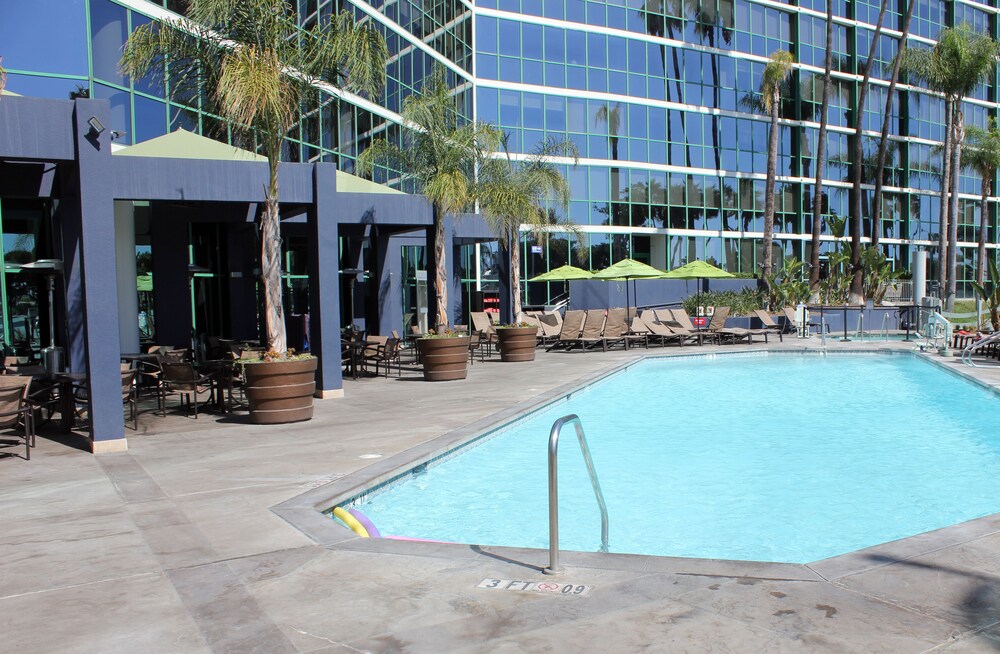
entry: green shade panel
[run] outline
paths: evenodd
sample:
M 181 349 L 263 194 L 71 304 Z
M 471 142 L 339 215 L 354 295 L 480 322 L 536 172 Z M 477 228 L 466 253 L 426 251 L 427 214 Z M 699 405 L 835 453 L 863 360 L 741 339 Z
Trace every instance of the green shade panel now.
M 590 272 L 574 266 L 568 265 L 564 265 L 534 277 L 528 280 L 530 282 L 553 281 L 561 281 L 591 279 L 595 276 Z
M 608 281 L 617 281 L 640 278 L 662 278 L 666 273 L 647 264 L 631 259 L 624 259 L 594 274 L 592 278 Z
M 663 275 L 663 278 L 672 279 L 692 279 L 715 278 L 733 278 L 736 276 L 702 260 L 697 260 L 674 269 Z

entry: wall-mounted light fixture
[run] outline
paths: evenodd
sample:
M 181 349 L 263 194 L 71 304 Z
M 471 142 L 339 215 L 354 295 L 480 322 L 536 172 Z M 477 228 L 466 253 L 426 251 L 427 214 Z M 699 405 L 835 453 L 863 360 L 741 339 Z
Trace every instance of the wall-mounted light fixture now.
M 111 130 L 109 134 L 112 141 L 117 140 L 127 135 L 127 132 L 116 130 Z
M 101 122 L 96 116 L 92 116 L 87 120 L 87 124 L 88 124 L 92 132 L 96 136 L 98 136 L 105 131 L 105 126 Z

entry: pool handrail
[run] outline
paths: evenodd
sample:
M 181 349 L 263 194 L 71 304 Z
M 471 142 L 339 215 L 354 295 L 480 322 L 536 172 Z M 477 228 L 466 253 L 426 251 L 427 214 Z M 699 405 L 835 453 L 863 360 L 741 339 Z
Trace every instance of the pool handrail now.
M 562 572 L 562 568 L 559 564 L 558 485 L 558 441 L 562 428 L 568 424 L 574 425 L 583 456 L 599 507 L 601 516 L 601 552 L 608 552 L 608 514 L 606 505 L 593 463 L 581 421 L 578 415 L 572 414 L 561 417 L 555 421 L 550 432 L 548 447 L 548 490 L 549 512 L 549 547 L 550 561 L 549 566 L 543 569 L 544 574 L 556 574 Z

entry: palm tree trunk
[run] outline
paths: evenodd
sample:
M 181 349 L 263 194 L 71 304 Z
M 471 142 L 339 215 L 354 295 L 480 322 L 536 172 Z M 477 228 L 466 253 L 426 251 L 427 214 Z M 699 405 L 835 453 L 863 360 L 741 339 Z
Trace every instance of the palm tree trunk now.
M 894 62 L 887 94 L 881 135 L 878 147 L 874 185 L 875 183 L 874 195 L 873 224 L 881 226 L 883 182 L 888 146 L 888 134 L 890 126 L 892 103 L 907 43 L 913 12 L 918 0 L 910 0 L 905 14 L 900 41 Z M 877 246 L 881 233 L 881 229 L 872 229 L 872 245 Z
M 964 114 L 959 100 L 955 105 L 953 112 L 953 120 L 954 130 L 952 142 L 952 186 L 949 204 L 948 254 L 948 281 L 945 306 L 949 312 L 953 309 L 957 288 L 957 237 L 959 217 L 958 212 L 958 200 L 961 166 L 961 154 L 965 131 L 964 126 Z
M 819 302 L 819 285 L 820 271 L 819 261 L 820 253 L 820 234 L 822 227 L 823 181 L 825 163 L 828 120 L 829 91 L 831 79 L 833 56 L 832 40 L 833 30 L 833 3 L 828 1 L 826 20 L 826 46 L 822 98 L 820 109 L 820 125 L 816 153 L 816 163 L 811 232 L 810 279 L 809 283 L 810 293 L 810 302 Z
M 986 242 L 988 234 L 989 223 L 988 204 L 988 199 L 991 192 L 991 181 L 989 175 L 984 175 L 982 179 L 982 184 L 980 232 L 979 236 L 976 269 L 976 280 L 981 286 L 984 282 L 985 272 Z
M 510 231 L 508 242 L 510 261 L 510 274 L 511 292 L 513 303 L 513 316 L 510 318 L 512 323 L 517 322 L 522 309 L 521 298 L 520 275 L 520 248 L 519 229 L 514 226 Z
M 764 228 L 762 244 L 763 249 L 762 258 L 762 274 L 765 279 L 771 274 L 773 266 L 772 259 L 772 246 L 775 211 L 775 183 L 779 141 L 779 126 L 778 122 L 781 98 L 779 93 L 775 92 L 772 98 L 771 109 L 771 122 L 769 138 L 765 195 Z
M 434 250 L 434 262 L 435 268 L 434 275 L 435 307 L 435 329 L 439 332 L 449 327 L 447 296 L 447 286 L 448 286 L 443 218 L 443 213 L 436 202 L 432 206 L 433 210 Z
M 946 290 L 947 274 L 948 228 L 949 212 L 949 194 L 951 163 L 952 135 L 953 109 L 954 105 L 951 99 L 946 99 L 945 116 L 945 138 L 942 156 L 942 170 L 940 200 L 939 233 L 938 289 L 939 295 L 943 297 Z
M 863 229 L 863 194 L 862 187 L 864 162 L 863 131 L 865 106 L 870 85 L 871 73 L 888 3 L 888 0 L 882 0 L 866 63 L 860 88 L 855 118 L 854 151 L 854 164 L 852 170 L 853 201 L 852 212 L 852 251 L 851 260 L 853 273 L 849 299 L 852 304 L 860 304 L 864 302 L 863 286 L 864 280 L 861 262 L 861 240 Z M 873 222 L 872 232 L 876 231 L 877 227 Z
M 675 83 L 677 91 L 677 103 L 683 103 L 683 89 L 679 65 L 679 61 L 676 48 L 672 46 L 671 49 L 673 64 L 675 72 Z M 685 160 L 687 167 L 691 168 L 691 158 L 690 147 L 687 140 L 685 112 L 681 111 L 680 116 L 682 135 L 685 145 Z M 673 26 L 668 18 L 666 22 L 667 33 L 670 40 L 674 40 Z M 669 122 L 669 111 L 668 113 L 668 124 Z
M 278 196 L 278 174 L 279 160 L 276 155 L 269 158 L 269 186 L 263 214 L 260 222 L 261 272 L 264 291 L 264 307 L 267 343 L 269 350 L 284 354 L 287 349 L 286 329 L 283 314 L 281 269 L 281 241 Z M 270 149 L 275 153 L 280 153 L 280 139 L 278 146 Z

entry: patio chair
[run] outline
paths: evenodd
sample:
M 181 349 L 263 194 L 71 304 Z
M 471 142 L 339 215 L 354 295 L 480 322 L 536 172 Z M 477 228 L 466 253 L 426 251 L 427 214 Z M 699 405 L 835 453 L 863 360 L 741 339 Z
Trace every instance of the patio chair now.
M 676 341 L 679 346 L 682 346 L 686 337 L 675 333 L 669 326 L 657 319 L 657 314 L 652 310 L 643 310 L 638 319 L 639 324 L 646 328 L 647 332 L 647 340 L 658 340 L 660 344 L 665 346 L 669 341 Z
M 561 330 L 556 341 L 547 348 L 547 352 L 557 347 L 564 347 L 568 349 L 579 342 L 580 335 L 582 331 L 587 312 L 580 310 L 568 310 L 563 318 Z
M 604 342 L 604 326 L 606 322 L 605 310 L 587 310 L 586 315 L 581 333 L 576 342 L 581 346 L 581 352 L 594 347 Z M 571 343 L 567 349 L 573 348 Z
M 193 406 L 194 418 L 198 418 L 198 393 L 207 390 L 211 395 L 212 387 L 212 380 L 210 376 L 198 374 L 192 364 L 188 362 L 173 362 L 164 360 L 161 365 L 162 369 L 161 385 L 159 393 L 161 414 L 166 416 L 166 399 L 168 395 L 178 395 L 182 407 L 186 398 L 189 406 Z
M 762 331 L 765 337 L 765 342 L 767 342 L 767 334 L 775 334 L 779 336 L 779 342 L 783 341 L 783 330 L 773 319 L 768 313 L 762 310 L 755 310 L 754 314 L 762 324 Z
M 26 376 L 7 375 L 0 377 L 0 428 L 12 430 L 11 436 L 16 436 L 19 440 L 23 438 L 25 446 L 25 460 L 30 460 L 30 449 L 36 445 L 32 411 L 27 401 L 31 378 Z M 17 432 L 23 429 L 23 434 Z M 6 438 L 0 435 L 0 439 Z
M 491 320 L 487 312 L 470 312 L 470 318 L 472 323 L 470 332 L 475 331 L 479 333 L 486 350 L 486 356 L 490 356 L 492 352 L 492 346 L 497 342 L 498 338 L 496 334 Z
M 618 344 L 627 347 L 626 342 L 626 335 L 628 328 L 626 321 L 627 313 L 625 308 L 613 308 L 608 310 L 606 319 L 604 323 L 601 342 L 604 351 Z
M 401 376 L 400 351 L 400 342 L 398 338 L 389 337 L 371 353 L 368 353 L 367 348 L 364 358 L 366 362 L 371 361 L 375 362 L 375 375 L 378 376 L 379 368 L 380 364 L 385 364 L 385 376 L 388 377 L 389 370 L 393 362 L 397 363 L 398 376 Z
M 673 310 L 667 309 L 659 309 L 655 310 L 654 314 L 659 322 L 663 324 L 672 332 L 681 338 L 681 346 L 686 341 L 696 342 L 699 345 L 703 345 L 706 335 L 709 339 L 717 341 L 717 337 L 706 332 L 695 328 L 685 310 L 681 308 Z
M 137 432 L 137 397 L 136 378 L 139 371 L 131 368 L 126 364 L 121 364 L 121 389 L 123 405 L 129 408 L 129 418 L 133 426 L 133 430 Z M 84 408 L 77 409 L 77 416 L 82 416 L 89 404 L 89 392 L 86 386 L 81 385 L 74 388 L 74 404 L 83 406 Z
M 720 340 L 720 345 L 726 338 L 734 344 L 739 340 L 746 339 L 748 344 L 752 343 L 753 332 L 751 330 L 742 328 L 726 328 L 725 323 L 728 318 L 730 312 L 730 308 L 726 306 L 716 307 L 708 328 L 708 332 L 712 334 L 716 334 Z

